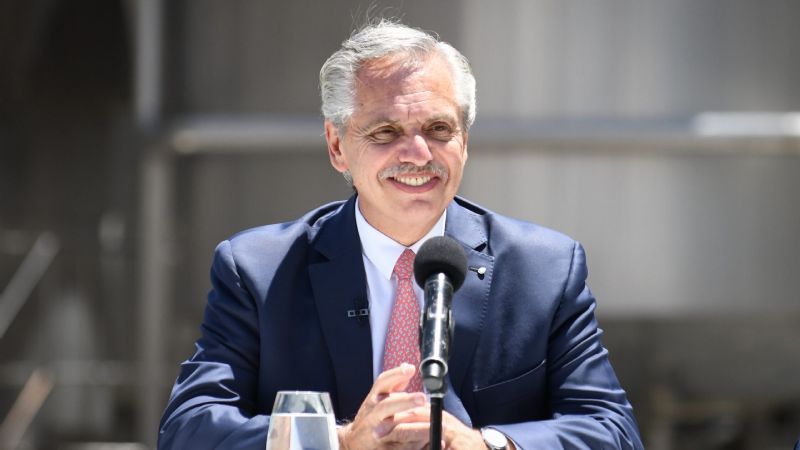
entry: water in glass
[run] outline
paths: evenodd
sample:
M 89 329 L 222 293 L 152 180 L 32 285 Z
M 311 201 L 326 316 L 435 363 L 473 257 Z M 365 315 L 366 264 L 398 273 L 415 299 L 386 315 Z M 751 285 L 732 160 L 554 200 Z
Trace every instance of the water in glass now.
M 338 450 L 338 440 L 336 434 L 335 421 L 328 393 L 320 392 L 281 391 L 277 394 L 270 421 L 266 449 L 271 450 Z

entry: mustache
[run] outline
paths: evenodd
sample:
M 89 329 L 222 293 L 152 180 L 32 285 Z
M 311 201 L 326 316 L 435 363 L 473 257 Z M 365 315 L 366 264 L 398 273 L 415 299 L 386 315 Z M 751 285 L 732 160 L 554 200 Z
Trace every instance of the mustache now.
M 448 170 L 443 164 L 432 161 L 422 166 L 417 166 L 411 163 L 405 163 L 384 169 L 379 174 L 379 179 L 382 181 L 388 178 L 393 178 L 399 175 L 431 174 L 442 179 L 443 182 L 446 182 L 449 176 Z

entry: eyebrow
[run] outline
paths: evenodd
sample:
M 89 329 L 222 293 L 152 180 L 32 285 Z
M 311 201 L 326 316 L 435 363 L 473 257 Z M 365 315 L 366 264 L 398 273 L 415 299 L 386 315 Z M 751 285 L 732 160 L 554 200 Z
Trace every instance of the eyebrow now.
M 386 117 L 381 117 L 364 126 L 363 130 L 371 130 L 378 127 L 388 125 L 400 128 L 404 128 L 401 123 L 397 120 Z M 460 122 L 450 114 L 442 113 L 441 114 L 437 114 L 426 119 L 425 123 L 429 123 L 439 121 L 444 121 L 456 125 Z
M 427 122 L 444 121 L 446 122 L 458 124 L 459 122 L 456 118 L 449 114 L 441 113 L 443 114 L 438 114 L 433 116 L 426 121 Z
M 370 130 L 385 125 L 398 126 L 402 128 L 397 120 L 391 119 L 387 117 L 381 117 L 367 124 L 363 128 L 366 130 Z

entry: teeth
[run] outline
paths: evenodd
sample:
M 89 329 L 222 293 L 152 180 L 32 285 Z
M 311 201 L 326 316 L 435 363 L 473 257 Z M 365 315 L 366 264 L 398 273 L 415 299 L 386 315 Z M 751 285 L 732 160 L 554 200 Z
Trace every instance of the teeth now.
M 399 182 L 411 186 L 420 186 L 430 181 L 432 177 L 428 176 L 422 177 L 398 178 L 394 178 Z

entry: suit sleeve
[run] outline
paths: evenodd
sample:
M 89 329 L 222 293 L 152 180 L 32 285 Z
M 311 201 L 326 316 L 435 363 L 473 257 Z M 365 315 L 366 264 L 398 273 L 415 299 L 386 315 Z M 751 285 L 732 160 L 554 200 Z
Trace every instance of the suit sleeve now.
M 160 425 L 158 449 L 264 449 L 269 416 L 255 414 L 259 365 L 259 350 L 258 317 L 255 303 L 239 277 L 229 241 L 225 241 L 217 247 L 211 271 L 212 286 L 201 329 L 201 337 L 196 344 L 196 353 L 182 365 L 179 376 L 174 386 Z
M 607 351 L 600 342 L 602 332 L 598 327 L 594 314 L 596 303 L 586 284 L 587 272 L 584 250 L 577 242 L 574 247 L 572 260 L 560 304 L 550 328 L 548 351 L 548 402 L 551 415 L 549 420 L 492 426 L 508 436 L 522 449 L 642 449 L 638 428 L 624 390 L 620 386 L 608 359 Z

